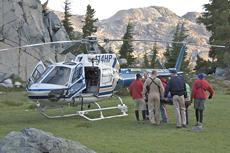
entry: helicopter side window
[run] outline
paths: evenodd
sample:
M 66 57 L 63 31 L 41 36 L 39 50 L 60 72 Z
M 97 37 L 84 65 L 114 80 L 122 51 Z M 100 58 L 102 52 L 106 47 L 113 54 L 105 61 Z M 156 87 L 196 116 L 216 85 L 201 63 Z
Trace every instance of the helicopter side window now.
M 82 67 L 76 67 L 74 71 L 73 78 L 72 79 L 72 83 L 79 79 L 81 77 L 83 69 Z
M 32 75 L 32 78 L 34 79 L 34 83 L 35 82 L 42 76 L 44 69 L 40 64 L 36 69 Z
M 36 81 L 34 82 L 36 83 L 41 81 L 44 77 L 45 76 L 47 75 L 49 71 L 54 67 L 50 66 L 42 73 L 42 74 L 40 78 Z
M 54 68 L 46 77 L 42 82 L 43 83 L 53 84 L 62 85 L 67 85 L 67 84 L 69 80 L 71 69 L 67 67 L 58 66 Z

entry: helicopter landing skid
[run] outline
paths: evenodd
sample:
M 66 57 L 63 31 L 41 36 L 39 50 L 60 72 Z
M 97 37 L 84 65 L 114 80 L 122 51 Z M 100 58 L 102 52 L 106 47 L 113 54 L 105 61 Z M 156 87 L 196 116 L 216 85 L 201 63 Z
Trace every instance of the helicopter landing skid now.
M 127 116 L 128 107 L 123 103 L 122 99 L 118 96 L 116 96 L 119 100 L 120 102 L 121 103 L 116 106 L 112 107 L 107 107 L 103 108 L 96 102 L 93 103 L 99 108 L 93 109 L 77 111 L 76 113 L 71 114 L 67 114 L 59 115 L 51 116 L 46 113 L 45 114 L 45 109 L 41 108 L 39 103 L 37 103 L 37 110 L 39 113 L 47 118 L 52 119 L 59 118 L 63 118 L 75 116 L 80 116 L 90 121 L 94 121 L 106 119 L 112 118 L 119 117 Z M 109 116 L 105 116 L 103 113 L 103 111 L 108 110 L 115 110 L 113 109 L 117 109 L 121 111 L 121 114 L 113 115 Z M 88 117 L 87 114 L 91 112 L 100 112 L 100 117 L 94 118 Z M 63 112 L 62 108 L 61 111 Z

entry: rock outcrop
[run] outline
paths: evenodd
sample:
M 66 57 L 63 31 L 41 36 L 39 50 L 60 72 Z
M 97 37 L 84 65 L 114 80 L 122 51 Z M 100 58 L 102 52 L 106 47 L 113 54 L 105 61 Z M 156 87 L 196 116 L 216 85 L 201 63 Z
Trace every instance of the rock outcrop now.
M 13 132 L 9 133 L 6 137 L 1 140 L 0 141 L 0 152 L 3 153 L 7 153 L 11 152 L 16 153 L 94 153 L 96 152 L 92 150 L 83 145 L 78 142 L 73 141 L 60 138 L 54 136 L 50 133 L 47 133 L 43 131 L 37 129 L 31 128 L 26 128 L 18 132 Z
M 40 0 L 1 0 L 0 3 L 0 49 L 4 48 L 15 47 L 24 45 L 29 44 L 33 44 L 42 43 L 61 40 L 69 40 L 68 36 L 65 30 L 56 14 L 51 11 L 44 11 L 41 4 Z M 29 74 L 32 70 L 36 63 L 40 60 L 46 61 L 50 58 L 53 59 L 56 53 L 62 52 L 65 47 L 63 44 L 59 45 L 46 45 L 34 47 L 23 49 L 16 49 L 0 53 L 0 71 L 17 74 L 25 79 Z
M 189 36 L 186 41 L 192 42 L 198 44 L 204 44 L 209 40 L 210 33 L 206 31 L 205 27 L 196 23 L 196 18 L 200 14 L 195 12 L 191 12 L 181 17 L 164 7 L 151 6 L 149 7 L 132 9 L 119 11 L 114 15 L 106 20 L 102 20 L 97 23 L 98 27 L 98 30 L 96 34 L 99 38 L 121 39 L 125 32 L 128 22 L 131 21 L 134 26 L 134 39 L 158 39 L 168 41 L 172 40 L 176 25 L 183 22 L 188 31 Z M 50 11 L 51 10 L 43 10 L 40 0 L 0 0 L 0 48 L 15 47 L 21 45 L 54 41 L 63 40 L 68 40 L 68 36 L 59 19 L 63 18 L 63 13 Z M 0 72 L 14 73 L 20 75 L 24 80 L 28 77 L 36 63 L 40 60 L 44 61 L 55 58 L 56 53 L 62 52 L 66 46 L 62 44 L 57 45 L 47 45 L 27 48 L 22 50 L 17 49 L 0 53 Z M 207 59 L 208 57 L 208 48 L 205 48 L 193 46 L 188 46 L 189 52 L 187 58 L 191 58 L 194 62 L 196 59 L 196 55 L 198 54 Z M 140 58 L 143 56 L 144 51 L 150 52 L 153 45 L 152 43 L 144 43 L 136 42 L 133 43 L 136 56 Z M 71 19 L 75 30 L 80 33 L 83 25 L 84 16 L 74 15 Z M 116 53 L 120 48 L 121 42 L 112 42 L 110 46 Z M 160 50 L 159 56 L 162 57 L 162 53 L 165 49 L 166 43 L 157 43 Z
M 191 21 L 192 22 L 198 22 L 196 21 L 197 19 L 197 18 L 201 16 L 201 13 L 195 12 L 189 12 L 184 15 L 182 17 L 186 19 Z

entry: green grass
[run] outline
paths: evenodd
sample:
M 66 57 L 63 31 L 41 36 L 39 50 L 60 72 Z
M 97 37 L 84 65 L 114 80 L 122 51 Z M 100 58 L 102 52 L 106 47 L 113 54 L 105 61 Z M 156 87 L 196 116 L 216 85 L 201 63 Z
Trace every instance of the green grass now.
M 24 128 L 31 127 L 40 129 L 54 134 L 55 136 L 78 141 L 83 144 L 99 153 L 228 153 L 230 150 L 230 124 L 229 120 L 230 116 L 230 102 L 229 104 L 230 95 L 226 95 L 221 91 L 217 91 L 217 93 L 212 100 L 207 101 L 204 120 L 204 131 L 198 133 L 190 131 L 195 121 L 193 106 L 189 108 L 189 119 L 190 123 L 188 129 L 175 129 L 175 118 L 171 104 L 167 106 L 169 112 L 170 122 L 161 127 L 157 127 L 146 123 L 137 123 L 134 118 L 133 109 L 133 101 L 128 97 L 123 97 L 123 101 L 129 106 L 129 116 L 120 118 L 117 118 L 91 122 L 79 117 L 74 117 L 62 119 L 47 119 L 39 114 L 33 109 L 32 104 L 27 98 L 24 92 L 17 92 L 13 91 L 0 95 L 0 137 L 2 138 L 11 131 L 18 131 Z

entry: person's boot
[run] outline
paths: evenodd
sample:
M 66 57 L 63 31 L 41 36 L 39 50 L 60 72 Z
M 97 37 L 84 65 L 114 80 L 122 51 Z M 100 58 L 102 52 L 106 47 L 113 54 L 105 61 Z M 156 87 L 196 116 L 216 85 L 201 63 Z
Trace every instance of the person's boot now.
M 199 122 L 202 123 L 203 121 L 203 110 L 198 110 L 200 111 L 200 115 L 199 118 L 200 116 Z
M 197 109 L 195 111 L 196 121 L 198 124 L 199 120 L 199 110 Z
M 142 110 L 142 114 L 143 120 L 146 120 L 146 110 Z
M 146 104 L 146 111 L 145 109 L 146 115 L 146 120 L 149 120 L 149 115 L 148 104 Z
M 186 125 L 188 125 L 189 124 L 188 119 L 188 109 L 187 107 L 185 112 L 186 116 Z
M 135 111 L 136 120 L 139 121 L 139 112 L 140 111 L 136 110 Z
M 200 128 L 203 128 L 203 123 L 202 125 L 203 121 L 203 110 L 199 110 L 200 112 Z

